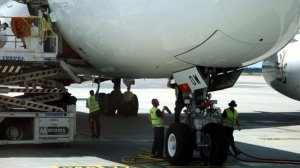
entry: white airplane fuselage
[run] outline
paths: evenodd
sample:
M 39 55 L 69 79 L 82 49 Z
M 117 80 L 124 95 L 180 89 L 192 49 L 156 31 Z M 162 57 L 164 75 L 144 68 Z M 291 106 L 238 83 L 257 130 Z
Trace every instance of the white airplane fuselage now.
M 262 73 L 266 82 L 274 89 L 279 92 L 293 99 L 300 101 L 300 78 L 299 74 L 300 70 L 300 59 L 299 55 L 300 53 L 300 34 L 297 34 L 294 39 L 290 43 L 277 53 L 270 57 L 264 60 L 262 67 Z
M 195 66 L 212 67 L 240 67 L 249 65 L 267 58 L 285 46 L 296 33 L 299 26 L 300 2 L 299 0 L 196 0 L 94 0 L 48 0 L 52 12 L 56 18 L 56 23 L 60 32 L 72 48 L 84 59 L 96 68 L 102 76 L 136 78 L 159 78 L 168 77 L 174 72 Z
M 4 0 L 0 0 L 0 16 L 2 16 L 5 18 L 1 18 L 1 22 L 5 23 L 4 22 L 6 21 L 10 24 L 8 21 L 10 21 L 10 19 L 4 17 L 19 16 L 29 16 L 29 13 L 26 5 L 13 1 Z

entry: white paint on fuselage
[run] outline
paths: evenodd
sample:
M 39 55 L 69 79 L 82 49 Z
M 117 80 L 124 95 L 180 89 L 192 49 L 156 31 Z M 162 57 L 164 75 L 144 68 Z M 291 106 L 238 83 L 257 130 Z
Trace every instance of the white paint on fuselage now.
M 284 58 L 287 60 L 285 60 L 288 65 L 286 73 L 288 82 L 287 80 L 288 85 L 284 87 L 286 87 L 285 92 L 291 94 L 292 94 L 292 96 L 288 96 L 297 100 L 300 100 L 300 74 L 299 76 L 300 68 L 300 55 L 299 57 L 300 51 L 300 34 L 296 36 L 297 42 L 294 43 L 290 43 L 287 47 L 287 54 L 289 55 Z
M 20 16 L 29 16 L 29 11 L 28 13 L 27 5 L 16 2 L 15 1 L 1 0 L 0 3 L 0 18 L 2 23 L 6 22 L 9 26 L 10 24 L 10 18 L 7 17 L 15 16 L 13 17 Z
M 15 16 L 13 17 L 22 16 L 29 16 L 29 11 L 28 13 L 27 5 L 19 3 L 14 1 L 6 0 L 0 0 L 0 16 L 10 17 Z
M 300 56 L 299 58 L 300 50 L 300 34 L 297 34 L 292 42 L 290 43 L 276 54 L 271 57 L 267 59 L 263 62 L 263 75 L 267 83 L 274 89 L 282 94 L 287 96 L 296 100 L 300 100 L 300 78 L 299 74 L 300 70 Z
M 181 0 L 87 0 L 49 0 L 51 10 L 56 16 L 59 29 L 66 40 L 85 60 L 101 71 L 104 76 L 119 77 L 141 78 L 145 77 L 150 78 L 168 77 L 174 72 L 196 65 L 208 67 L 233 67 L 250 65 L 272 55 L 285 45 L 293 37 L 299 26 L 299 13 L 300 1 L 294 0 L 249 0 L 245 1 L 233 0 L 209 0 L 204 1 L 194 0 L 185 1 Z M 186 52 L 195 47 L 191 52 Z
M 0 0 L 0 4 L 1 6 L 6 3 L 7 3 L 7 0 Z

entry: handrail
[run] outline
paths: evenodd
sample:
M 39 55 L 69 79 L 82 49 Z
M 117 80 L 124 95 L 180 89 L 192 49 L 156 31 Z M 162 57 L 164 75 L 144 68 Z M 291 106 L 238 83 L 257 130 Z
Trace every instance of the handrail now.
M 40 42 L 45 42 L 46 40 L 50 41 L 49 40 L 53 43 L 57 44 L 58 38 L 57 34 L 55 33 L 51 27 L 51 23 L 48 23 L 44 17 L 32 16 L 0 16 L 0 19 L 9 19 L 10 23 L 11 26 L 9 27 L 16 38 L 19 38 L 24 44 L 24 37 L 38 37 Z M 15 38 L 15 41 L 12 41 L 12 39 L 5 41 L 8 42 L 13 42 L 17 43 L 18 42 Z M 11 35 L 5 35 L 8 36 L 13 36 Z
M 53 30 L 50 25 L 45 19 L 46 18 L 35 16 L 0 16 L 0 20 L 1 18 L 8 19 L 19 18 L 23 20 L 24 24 L 25 22 L 27 27 L 28 26 L 31 27 L 33 22 L 38 23 L 39 27 L 39 32 L 35 32 L 38 34 L 39 34 L 42 41 L 46 40 L 48 38 L 56 38 L 57 36 L 55 32 Z M 51 32 L 50 35 L 45 35 L 44 31 L 49 31 Z
M 46 18 L 40 17 L 42 18 L 38 18 L 42 21 L 40 22 L 41 24 L 41 31 L 40 29 L 41 33 L 40 31 L 41 36 L 41 40 L 43 41 L 47 39 L 48 38 L 57 38 L 57 36 L 54 32 L 50 25 L 45 19 Z M 50 35 L 43 33 L 47 31 L 50 31 Z

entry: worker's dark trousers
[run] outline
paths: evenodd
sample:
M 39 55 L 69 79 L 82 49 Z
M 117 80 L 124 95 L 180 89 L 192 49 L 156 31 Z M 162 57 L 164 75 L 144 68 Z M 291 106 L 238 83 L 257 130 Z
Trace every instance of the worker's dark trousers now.
M 89 119 L 91 132 L 93 137 L 99 137 L 100 135 L 100 113 L 98 110 L 97 112 L 93 112 L 89 113 Z M 96 127 L 96 131 L 95 129 Z
M 45 34 L 45 38 L 46 38 L 43 43 L 44 43 L 43 46 L 44 53 L 45 52 L 50 52 L 51 50 L 51 45 L 50 47 L 51 43 L 50 44 L 51 40 L 51 36 L 50 38 L 51 34 L 51 31 L 46 31 Z
M 181 98 L 180 101 L 178 98 L 175 103 L 175 110 L 174 108 L 175 114 L 175 123 L 179 123 L 180 119 L 180 115 L 182 110 L 185 106 L 184 102 Z
M 234 129 L 231 127 L 224 127 L 224 131 L 225 131 L 226 138 L 228 141 L 229 145 L 231 145 L 231 146 L 235 153 L 236 151 L 236 149 L 234 141 L 233 133 Z
M 163 156 L 164 140 L 164 127 L 154 127 L 154 139 L 152 149 L 152 153 L 150 154 L 157 156 Z

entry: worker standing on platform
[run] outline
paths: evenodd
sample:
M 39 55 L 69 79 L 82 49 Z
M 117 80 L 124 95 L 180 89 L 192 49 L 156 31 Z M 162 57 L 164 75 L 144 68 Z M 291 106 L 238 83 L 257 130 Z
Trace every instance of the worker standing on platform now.
M 175 107 L 174 112 L 175 110 L 175 123 L 179 123 L 180 119 L 180 115 L 183 108 L 187 106 L 186 105 L 184 102 L 185 97 L 188 96 L 188 93 L 183 93 L 178 87 L 176 83 L 171 84 L 171 82 L 172 78 L 168 80 L 167 87 L 175 89 L 176 100 L 175 103 Z
M 92 90 L 90 90 L 90 96 L 87 101 L 87 106 L 89 109 L 89 115 L 88 120 L 90 124 L 91 134 L 92 132 L 92 138 L 99 138 L 100 134 L 100 111 L 99 104 L 95 97 L 94 91 Z M 95 133 L 95 129 L 96 127 L 96 131 Z
M 164 138 L 164 107 L 162 111 L 159 108 L 158 110 L 159 102 L 157 99 L 152 99 L 152 103 L 153 107 L 150 110 L 149 120 L 150 120 L 154 129 L 154 139 L 152 148 L 151 157 L 163 158 Z
M 43 39 L 44 40 L 43 43 L 43 48 L 44 52 L 48 52 L 52 51 L 51 44 L 51 40 L 53 40 L 49 38 L 53 38 L 51 36 L 52 23 L 50 17 L 50 13 L 48 5 L 42 5 L 41 8 L 42 16 L 44 19 L 46 23 L 44 28 L 43 26 L 43 29 L 44 32 L 43 37 L 44 35 Z
M 222 115 L 221 122 L 224 128 L 225 133 L 230 144 L 233 150 L 235 155 L 241 154 L 239 153 L 241 152 L 237 150 L 234 143 L 233 130 L 234 132 L 234 127 L 236 124 L 240 132 L 240 130 L 241 130 L 238 117 L 238 111 L 234 108 L 238 106 L 237 105 L 235 101 L 233 99 L 228 105 L 229 107 L 224 110 Z

